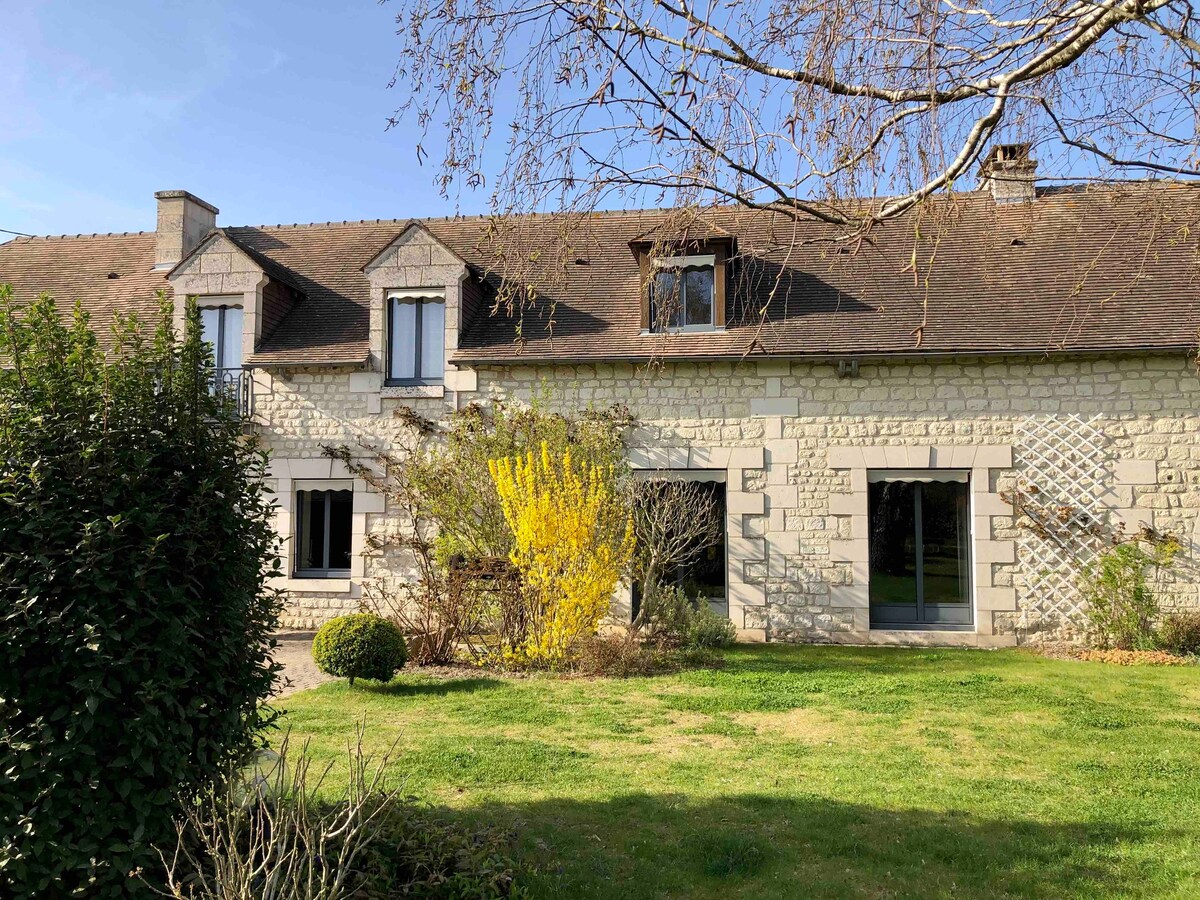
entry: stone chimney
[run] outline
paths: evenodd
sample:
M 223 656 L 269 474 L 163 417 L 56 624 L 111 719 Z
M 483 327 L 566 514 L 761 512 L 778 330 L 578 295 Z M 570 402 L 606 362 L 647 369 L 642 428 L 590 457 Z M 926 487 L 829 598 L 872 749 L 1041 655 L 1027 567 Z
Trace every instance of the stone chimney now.
M 1030 145 L 1026 143 L 996 145 L 992 150 L 990 156 L 979 166 L 980 188 L 990 190 L 996 203 L 1032 202 L 1035 198 L 1035 179 L 1037 164 L 1030 156 Z
M 157 209 L 155 271 L 170 269 L 199 244 L 202 239 L 215 227 L 218 209 L 187 191 L 179 190 L 156 191 Z

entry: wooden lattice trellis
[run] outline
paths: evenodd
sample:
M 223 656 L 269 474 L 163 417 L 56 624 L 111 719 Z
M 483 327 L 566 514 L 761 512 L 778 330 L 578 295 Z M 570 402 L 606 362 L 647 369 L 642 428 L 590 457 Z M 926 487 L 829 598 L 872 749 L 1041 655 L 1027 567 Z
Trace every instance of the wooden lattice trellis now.
M 1031 613 L 1077 619 L 1084 609 L 1077 582 L 1080 569 L 1095 559 L 1105 543 L 1101 535 L 1108 516 L 1101 498 L 1106 491 L 1111 469 L 1110 440 L 1096 425 L 1098 416 L 1087 419 L 1071 414 L 1053 417 L 1030 417 L 1020 426 L 1017 437 L 1021 470 L 1018 489 L 1027 519 L 1036 527 L 1022 527 L 1019 542 L 1029 603 L 1021 609 L 1024 618 Z

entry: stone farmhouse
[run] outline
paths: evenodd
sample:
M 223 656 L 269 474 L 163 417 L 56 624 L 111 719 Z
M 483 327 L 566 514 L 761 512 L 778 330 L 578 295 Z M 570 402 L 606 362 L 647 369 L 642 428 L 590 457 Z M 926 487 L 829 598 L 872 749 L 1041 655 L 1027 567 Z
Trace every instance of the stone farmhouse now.
M 291 624 L 306 626 L 357 607 L 371 580 L 402 577 L 394 561 L 364 552 L 369 534 L 389 524 L 385 499 L 322 453 L 322 445 L 392 442 L 406 406 L 435 421 L 470 403 L 541 396 L 553 407 L 626 404 L 637 419 L 630 450 L 633 467 L 711 483 L 725 511 L 726 533 L 695 580 L 746 640 L 925 643 L 990 647 L 1080 637 L 1082 618 L 1074 571 L 1114 535 L 1150 527 L 1179 536 L 1185 553 L 1158 587 L 1164 606 L 1200 606 L 1194 563 L 1200 538 L 1200 383 L 1195 362 L 1199 321 L 1200 187 L 1162 183 L 1086 189 L 1034 188 L 1028 156 L 1003 147 L 984 168 L 982 185 L 845 242 L 831 226 L 764 211 L 726 208 L 698 211 L 683 234 L 675 214 L 654 210 L 595 213 L 564 230 L 560 217 L 407 219 L 241 227 L 220 226 L 216 207 L 183 190 L 159 192 L 156 232 L 19 238 L 0 245 L 0 278 L 26 300 L 41 291 L 86 304 L 99 331 L 115 310 L 153 315 L 158 291 L 197 298 L 223 383 L 238 391 L 247 423 L 271 452 Z M 542 262 L 531 277 L 537 300 L 521 311 L 498 305 L 500 245 Z M 613 615 L 628 615 L 629 597 L 618 597 Z

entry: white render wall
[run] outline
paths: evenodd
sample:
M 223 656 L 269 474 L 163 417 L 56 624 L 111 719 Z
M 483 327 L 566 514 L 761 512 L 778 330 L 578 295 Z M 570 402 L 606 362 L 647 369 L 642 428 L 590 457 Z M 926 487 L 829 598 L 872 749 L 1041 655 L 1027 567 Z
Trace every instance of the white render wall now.
M 1031 424 L 1068 423 L 1074 415 L 1103 435 L 1104 507 L 1134 530 L 1142 522 L 1177 534 L 1185 545 L 1182 561 L 1159 588 L 1165 605 L 1200 606 L 1193 564 L 1200 532 L 1200 423 L 1193 406 L 1200 384 L 1191 359 L 1182 356 L 1105 359 L 974 359 L 860 363 L 858 377 L 841 379 L 832 365 L 780 361 L 666 365 L 649 371 L 628 365 L 528 366 L 459 371 L 441 397 L 389 398 L 376 375 L 317 369 L 259 374 L 255 414 L 265 445 L 273 453 L 275 488 L 286 496 L 297 477 L 338 477 L 320 461 L 322 445 L 369 443 L 386 446 L 403 426 L 392 414 L 403 404 L 434 420 L 475 399 L 539 397 L 565 409 L 626 403 L 640 424 L 631 436 L 635 466 L 724 469 L 729 493 L 729 614 L 746 639 L 840 641 L 914 640 L 986 646 L 1079 637 L 1079 619 L 1054 610 L 1059 600 L 1029 588 L 1046 561 L 1024 545 L 1001 494 L 1039 462 L 1021 436 Z M 867 629 L 864 474 L 871 468 L 963 468 L 972 474 L 975 631 L 884 633 Z M 369 558 L 337 592 L 314 592 L 312 583 L 290 585 L 289 624 L 307 626 L 358 606 L 364 585 L 373 579 L 403 576 L 395 560 Z M 370 495 L 356 484 L 356 551 L 366 546 L 364 535 L 389 527 L 381 497 Z M 280 530 L 290 538 L 290 519 L 281 514 Z

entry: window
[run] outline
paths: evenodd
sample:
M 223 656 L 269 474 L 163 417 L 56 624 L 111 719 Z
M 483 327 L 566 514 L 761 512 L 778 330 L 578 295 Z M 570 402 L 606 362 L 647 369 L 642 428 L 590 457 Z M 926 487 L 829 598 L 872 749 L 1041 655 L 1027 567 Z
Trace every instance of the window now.
M 678 586 L 688 597 L 722 606 L 726 599 L 726 486 L 721 475 L 693 472 L 647 473 L 649 477 L 639 481 L 635 499 L 638 504 L 659 504 L 656 510 L 640 515 L 641 527 L 655 535 L 670 564 L 660 572 L 659 583 Z M 641 585 L 635 580 L 631 594 L 633 618 L 637 616 L 641 605 Z M 688 512 L 684 522 L 671 521 L 670 513 Z M 699 524 L 701 519 L 709 524 Z
M 870 619 L 872 626 L 964 626 L 972 624 L 970 574 L 970 505 L 967 473 L 937 470 L 868 472 L 869 583 Z
M 324 578 L 349 578 L 351 563 L 353 493 L 351 488 L 323 488 L 296 490 L 295 562 L 294 571 L 295 577 Z
M 212 348 L 216 367 L 215 378 L 218 385 L 230 386 L 238 383 L 242 370 L 242 347 L 243 313 L 241 305 L 224 304 L 202 305 L 199 311 L 202 337 Z
M 665 257 L 654 261 L 656 271 L 650 287 L 650 329 L 655 331 L 674 330 L 707 330 L 714 327 L 715 287 L 715 256 Z
M 441 384 L 444 377 L 445 312 L 444 296 L 430 292 L 394 291 L 389 294 L 388 311 L 387 383 L 397 385 Z

